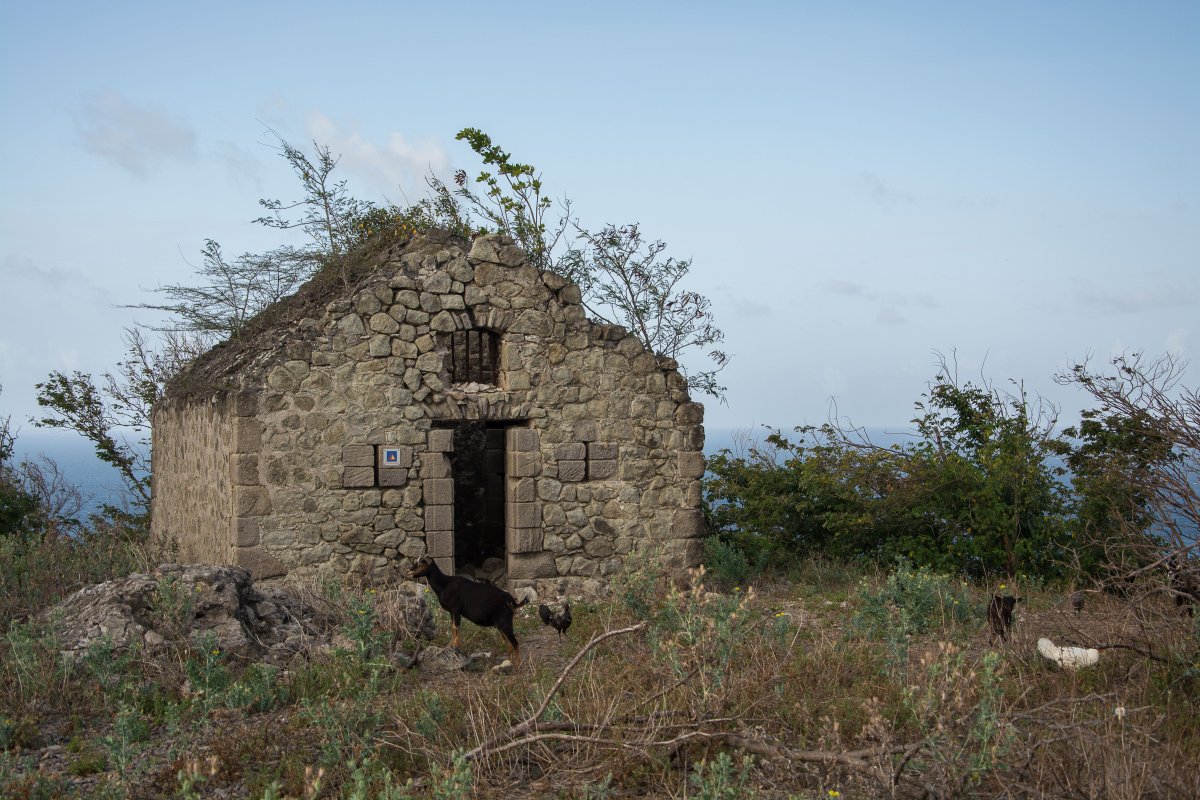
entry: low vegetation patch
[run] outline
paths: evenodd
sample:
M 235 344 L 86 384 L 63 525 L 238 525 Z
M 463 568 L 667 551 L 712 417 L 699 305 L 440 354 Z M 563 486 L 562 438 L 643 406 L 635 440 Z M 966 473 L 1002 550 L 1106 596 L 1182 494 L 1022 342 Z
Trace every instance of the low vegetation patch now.
M 655 571 L 621 577 L 607 599 L 574 602 L 574 625 L 563 639 L 525 607 L 515 623 L 527 659 L 520 670 L 427 673 L 393 657 L 431 644 L 389 621 L 384 592 L 310 587 L 341 621 L 342 643 L 291 669 L 239 664 L 208 642 L 161 653 L 111 653 L 102 642 L 74 666 L 59 658 L 50 620 L 11 621 L 0 646 L 0 797 L 383 797 L 787 797 L 1196 796 L 1200 755 L 1200 640 L 1195 622 L 1161 595 L 1096 596 L 1078 617 L 1054 588 L 1024 592 L 1011 639 L 992 647 L 982 612 L 996 586 L 973 586 L 907 563 L 879 573 L 818 560 L 778 577 L 729 585 L 701 568 L 684 588 L 665 584 Z M 1100 664 L 1077 672 L 1062 671 L 1035 654 L 1040 636 L 1103 649 Z M 503 650 L 494 631 L 463 626 L 463 650 Z M 439 610 L 433 645 L 449 642 L 449 620 Z M 827 593 L 814 577 L 839 575 Z

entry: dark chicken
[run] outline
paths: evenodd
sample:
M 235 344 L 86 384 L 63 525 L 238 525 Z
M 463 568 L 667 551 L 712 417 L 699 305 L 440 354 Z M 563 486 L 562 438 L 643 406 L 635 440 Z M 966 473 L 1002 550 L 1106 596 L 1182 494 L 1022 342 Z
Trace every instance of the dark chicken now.
M 560 636 L 565 634 L 572 622 L 572 617 L 569 603 L 564 602 L 562 610 L 556 612 L 551 610 L 549 606 L 542 604 L 539 607 L 539 614 L 543 623 L 552 627 L 557 630 Z

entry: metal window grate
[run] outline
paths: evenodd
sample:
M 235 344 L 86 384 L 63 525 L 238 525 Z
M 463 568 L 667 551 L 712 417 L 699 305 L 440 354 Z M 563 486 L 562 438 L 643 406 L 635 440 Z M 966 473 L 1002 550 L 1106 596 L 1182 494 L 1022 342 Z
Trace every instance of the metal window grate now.
M 452 332 L 450 353 L 452 382 L 457 383 L 474 382 L 484 384 L 497 384 L 498 368 L 499 338 L 496 333 L 486 330 L 466 330 Z

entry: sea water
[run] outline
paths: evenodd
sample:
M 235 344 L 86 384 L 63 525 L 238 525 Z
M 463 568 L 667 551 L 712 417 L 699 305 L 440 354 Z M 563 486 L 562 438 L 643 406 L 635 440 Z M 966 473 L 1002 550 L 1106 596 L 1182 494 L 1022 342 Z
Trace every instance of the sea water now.
M 97 513 L 105 503 L 123 509 L 127 500 L 123 481 L 117 469 L 96 457 L 94 445 L 77 434 L 67 431 L 22 428 L 16 432 L 12 462 L 15 467 L 25 460 L 38 463 L 44 458 L 52 460 L 62 473 L 66 481 L 79 489 L 84 503 L 79 518 L 86 519 L 91 513 Z
M 123 507 L 126 498 L 124 484 L 118 471 L 98 458 L 91 443 L 73 432 L 32 428 L 22 428 L 16 432 L 13 463 L 18 464 L 23 460 L 37 461 L 45 456 L 57 464 L 67 480 L 79 489 L 85 501 L 80 517 L 85 518 L 107 504 Z M 735 456 L 746 456 L 751 447 L 765 447 L 767 437 L 775 428 L 759 424 L 749 424 L 739 427 L 706 427 L 704 453 L 710 456 L 727 449 Z M 875 443 L 886 445 L 898 441 L 901 434 L 890 428 L 870 428 L 867 433 Z M 802 438 L 789 427 L 780 427 L 780 432 L 791 441 L 796 442 Z

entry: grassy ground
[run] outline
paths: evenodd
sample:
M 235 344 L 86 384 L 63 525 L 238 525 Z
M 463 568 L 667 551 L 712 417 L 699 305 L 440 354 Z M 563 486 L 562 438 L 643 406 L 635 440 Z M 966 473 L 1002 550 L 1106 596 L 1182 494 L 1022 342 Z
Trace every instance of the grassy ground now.
M 604 600 L 573 602 L 574 625 L 562 639 L 526 606 L 516 625 L 526 659 L 519 670 L 436 674 L 406 669 L 400 657 L 423 643 L 395 639 L 388 611 L 369 590 L 343 593 L 344 647 L 289 673 L 228 663 L 215 648 L 179 649 L 161 659 L 96 650 L 78 670 L 61 667 L 45 623 L 25 613 L 9 613 L 0 647 L 0 797 L 384 797 L 689 797 L 710 798 L 1007 797 L 1200 797 L 1200 650 L 1195 623 L 1155 595 L 1121 598 L 1092 594 L 1079 617 L 1064 606 L 1062 592 L 1023 587 L 1012 640 L 990 646 L 982 611 L 990 591 L 917 570 L 872 574 L 821 561 L 752 587 L 722 584 L 705 575 L 682 589 L 661 584 L 652 572 L 623 579 Z M 1095 668 L 1066 673 L 1040 659 L 1033 644 L 1043 635 L 1060 644 L 1110 645 Z M 464 625 L 464 650 L 505 654 L 498 633 Z M 449 618 L 438 608 L 438 646 L 449 641 Z

